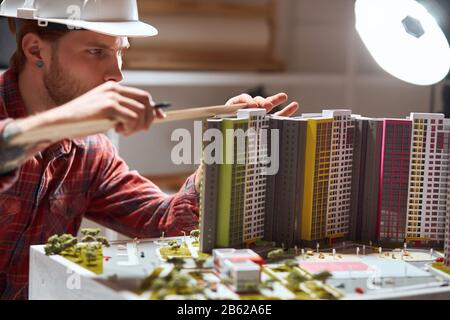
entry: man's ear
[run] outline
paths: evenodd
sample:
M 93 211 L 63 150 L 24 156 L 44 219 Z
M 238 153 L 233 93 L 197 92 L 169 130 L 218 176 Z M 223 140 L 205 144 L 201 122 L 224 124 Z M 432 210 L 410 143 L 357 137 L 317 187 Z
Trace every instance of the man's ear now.
M 22 49 L 25 56 L 28 62 L 33 66 L 37 65 L 38 61 L 43 61 L 44 65 L 49 64 L 50 60 L 50 54 L 49 45 L 44 42 L 37 34 L 31 33 L 27 33 L 22 40 Z

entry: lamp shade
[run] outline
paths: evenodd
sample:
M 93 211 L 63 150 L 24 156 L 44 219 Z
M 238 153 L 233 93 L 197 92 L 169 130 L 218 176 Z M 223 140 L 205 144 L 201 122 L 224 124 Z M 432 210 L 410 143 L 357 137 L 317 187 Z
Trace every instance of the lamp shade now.
M 440 82 L 448 73 L 450 69 L 450 50 L 447 38 L 432 15 L 420 4 L 413 0 L 357 0 L 355 5 L 356 21 L 356 28 L 362 40 L 377 63 L 388 73 L 406 82 L 418 85 L 430 85 Z

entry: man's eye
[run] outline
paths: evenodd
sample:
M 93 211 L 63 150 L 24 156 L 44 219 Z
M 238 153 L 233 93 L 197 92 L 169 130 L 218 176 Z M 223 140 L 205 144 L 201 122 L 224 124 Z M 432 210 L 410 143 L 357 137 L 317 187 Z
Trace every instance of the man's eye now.
M 97 56 L 102 56 L 103 54 L 103 50 L 101 49 L 89 49 L 88 52 L 89 54 Z

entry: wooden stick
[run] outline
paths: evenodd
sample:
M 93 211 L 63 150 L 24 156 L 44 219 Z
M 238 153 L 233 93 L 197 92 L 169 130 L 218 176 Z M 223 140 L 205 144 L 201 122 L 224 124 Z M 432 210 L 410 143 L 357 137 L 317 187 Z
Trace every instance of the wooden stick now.
M 105 119 L 100 120 L 93 120 L 76 123 L 51 125 L 44 128 L 38 128 L 19 134 L 11 139 L 11 145 L 22 145 L 48 141 L 49 142 L 55 142 L 60 140 L 86 136 L 99 133 L 104 132 L 115 127 L 117 123 L 111 120 Z M 199 119 L 217 116 L 223 114 L 234 114 L 240 109 L 246 108 L 248 104 L 238 104 L 229 106 L 222 105 L 220 106 L 202 107 L 172 111 L 166 113 L 167 117 L 164 119 L 157 119 L 153 122 L 156 124 L 177 121 Z

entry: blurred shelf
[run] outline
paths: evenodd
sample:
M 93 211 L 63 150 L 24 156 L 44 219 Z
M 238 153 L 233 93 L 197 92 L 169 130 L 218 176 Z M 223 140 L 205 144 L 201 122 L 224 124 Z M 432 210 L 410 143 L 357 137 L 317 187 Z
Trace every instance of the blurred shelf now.
M 387 75 L 358 75 L 354 77 L 350 77 L 344 74 L 310 74 L 288 73 L 239 72 L 189 72 L 157 71 L 124 71 L 124 84 L 132 86 L 172 86 L 176 87 L 203 86 L 220 86 L 227 87 L 261 85 L 272 85 L 291 86 L 306 85 L 344 86 L 353 82 L 371 85 L 393 85 L 404 84 L 403 82 Z
M 227 86 L 268 85 L 294 85 L 317 84 L 325 84 L 338 85 L 345 82 L 345 77 L 338 75 L 303 75 L 284 73 L 232 72 L 183 72 L 161 71 L 124 71 L 124 79 L 123 83 L 132 86 Z
M 358 84 L 380 86 L 402 86 L 409 85 L 388 75 L 358 75 L 351 77 L 345 74 L 326 74 L 280 73 L 248 72 L 200 72 L 166 71 L 137 71 L 125 70 L 123 73 L 124 77 L 123 84 L 129 86 L 146 87 L 231 87 L 265 85 L 268 86 L 274 85 L 279 86 L 316 86 L 320 85 L 329 86 L 344 86 Z M 6 70 L 0 70 L 1 73 Z

